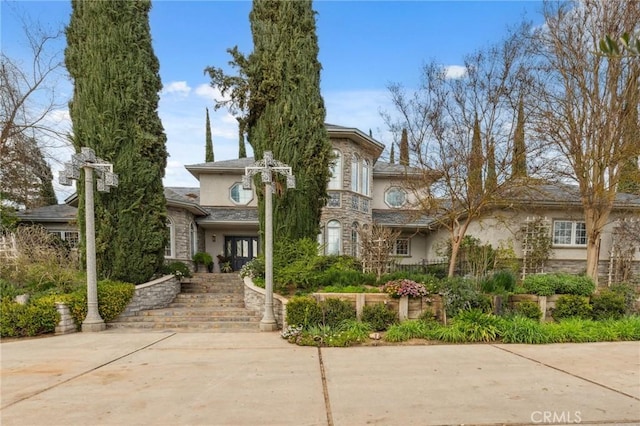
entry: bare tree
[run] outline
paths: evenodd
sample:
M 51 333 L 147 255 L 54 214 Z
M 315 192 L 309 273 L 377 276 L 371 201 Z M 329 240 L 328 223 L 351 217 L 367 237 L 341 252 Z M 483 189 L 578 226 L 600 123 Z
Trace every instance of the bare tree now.
M 370 228 L 359 228 L 358 230 L 360 245 L 360 250 L 363 267 L 364 272 L 374 272 L 379 280 L 383 273 L 387 272 L 393 260 L 392 251 L 395 243 L 400 234 L 400 231 L 376 225 L 374 225 Z
M 466 56 L 463 76 L 451 76 L 446 68 L 434 62 L 429 63 L 424 67 L 421 85 L 414 94 L 408 95 L 401 85 L 395 83 L 389 87 L 393 103 L 401 118 L 394 122 L 387 114 L 386 119 L 392 129 L 407 128 L 412 161 L 422 172 L 423 180 L 407 182 L 416 196 L 418 211 L 435 218 L 438 224 L 449 231 L 451 252 L 448 275 L 453 277 L 460 247 L 469 225 L 500 199 L 500 194 L 513 184 L 522 185 L 522 180 L 510 180 L 513 152 L 513 144 L 519 99 L 527 97 L 530 85 L 524 41 L 529 31 L 528 25 L 524 24 L 509 33 L 503 42 Z
M 0 55 L 0 122 L 2 127 L 0 131 L 0 190 L 3 200 L 20 207 L 32 207 L 53 202 L 55 196 L 52 192 L 52 174 L 45 160 L 47 148 L 53 148 L 68 144 L 65 133 L 52 118 L 53 113 L 64 108 L 56 92 L 57 83 L 64 69 L 62 61 L 62 48 L 54 48 L 53 44 L 62 37 L 62 30 L 51 31 L 43 29 L 40 25 L 22 17 L 24 36 L 30 50 L 29 63 L 22 63 L 17 59 L 9 57 L 4 50 Z
M 568 2 L 556 3 L 546 2 L 544 6 L 545 25 L 538 30 L 535 36 L 538 56 L 541 60 L 539 68 L 542 83 L 532 104 L 535 108 L 535 127 L 539 137 L 555 148 L 558 155 L 554 157 L 557 175 L 577 181 L 584 210 L 587 235 L 587 274 L 597 282 L 601 232 L 608 221 L 615 197 L 621 170 L 627 160 L 638 156 L 640 152 L 638 121 L 640 61 L 630 55 L 603 56 L 596 50 L 600 39 L 606 35 L 616 35 L 632 32 L 640 20 L 640 2 L 631 1 L 575 0 Z M 629 135 L 630 126 L 635 127 L 635 135 Z

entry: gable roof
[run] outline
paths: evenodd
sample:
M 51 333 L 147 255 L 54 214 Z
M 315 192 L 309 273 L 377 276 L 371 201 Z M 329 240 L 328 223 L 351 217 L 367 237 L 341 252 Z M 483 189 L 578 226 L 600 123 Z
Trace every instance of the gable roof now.
M 77 208 L 67 204 L 59 204 L 57 205 L 45 206 L 33 209 L 16 212 L 16 216 L 22 221 L 29 222 L 52 223 L 69 223 L 75 221 L 77 214 Z

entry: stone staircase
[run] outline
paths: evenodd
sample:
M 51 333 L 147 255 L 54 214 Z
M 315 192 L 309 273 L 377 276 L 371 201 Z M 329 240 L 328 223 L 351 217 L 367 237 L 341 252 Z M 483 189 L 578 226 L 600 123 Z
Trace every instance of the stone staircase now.
M 200 332 L 258 332 L 261 314 L 246 310 L 244 302 L 244 289 L 242 279 L 236 274 L 195 273 L 193 277 L 183 279 L 181 286 L 181 291 L 167 308 L 142 311 L 133 316 L 127 317 L 119 321 L 109 323 L 107 327 L 119 329 L 162 330 Z

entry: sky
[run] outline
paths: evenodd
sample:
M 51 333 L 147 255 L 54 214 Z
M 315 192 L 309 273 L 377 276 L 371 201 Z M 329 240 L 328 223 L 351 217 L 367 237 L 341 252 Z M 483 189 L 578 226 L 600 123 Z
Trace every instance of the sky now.
M 505 36 L 508 27 L 525 20 L 538 24 L 542 22 L 540 1 L 353 1 L 317 0 L 312 4 L 317 14 L 317 31 L 321 72 L 321 89 L 327 113 L 326 123 L 361 129 L 389 147 L 393 139 L 381 116 L 381 110 L 393 114 L 388 88 L 389 83 L 399 83 L 410 90 L 419 84 L 422 65 L 434 59 L 454 72 L 462 66 L 465 55 L 498 41 Z M 227 49 L 236 46 L 247 55 L 253 50 L 249 16 L 252 4 L 249 0 L 223 1 L 179 1 L 155 0 L 149 17 L 154 50 L 160 62 L 160 74 L 163 84 L 158 111 L 167 136 L 168 164 L 164 181 L 165 186 L 198 187 L 198 182 L 183 166 L 205 162 L 205 107 L 210 109 L 215 161 L 238 158 L 237 121 L 224 109 L 212 110 L 221 93 L 210 86 L 210 80 L 203 72 L 208 65 L 230 70 Z M 24 61 L 29 57 L 19 15 L 51 28 L 65 28 L 71 13 L 71 1 L 0 1 L 0 45 L 4 54 L 15 60 Z M 71 127 L 65 106 L 73 91 L 72 83 L 65 74 L 56 79 L 57 101 L 63 106 L 53 114 L 63 126 Z M 54 176 L 72 154 L 72 148 L 57 148 L 49 153 Z M 73 192 L 73 188 L 61 187 L 54 185 L 60 202 Z M 62 38 L 50 48 L 62 52 L 66 43 Z M 252 151 L 247 143 L 248 156 Z

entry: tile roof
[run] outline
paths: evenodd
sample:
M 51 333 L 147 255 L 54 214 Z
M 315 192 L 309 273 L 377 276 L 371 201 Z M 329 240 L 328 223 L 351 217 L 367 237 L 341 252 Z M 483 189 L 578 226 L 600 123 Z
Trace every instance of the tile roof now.
M 256 207 L 202 207 L 209 214 L 205 217 L 198 219 L 198 223 L 237 223 L 258 224 L 258 211 Z
M 16 214 L 19 219 L 23 221 L 38 222 L 70 222 L 76 219 L 77 213 L 77 208 L 66 204 L 45 206 L 33 209 L 17 212 Z
M 398 210 L 376 209 L 372 209 L 372 217 L 374 222 L 379 225 L 401 227 L 424 227 L 429 226 L 432 222 L 432 218 L 418 212 L 409 210 Z

